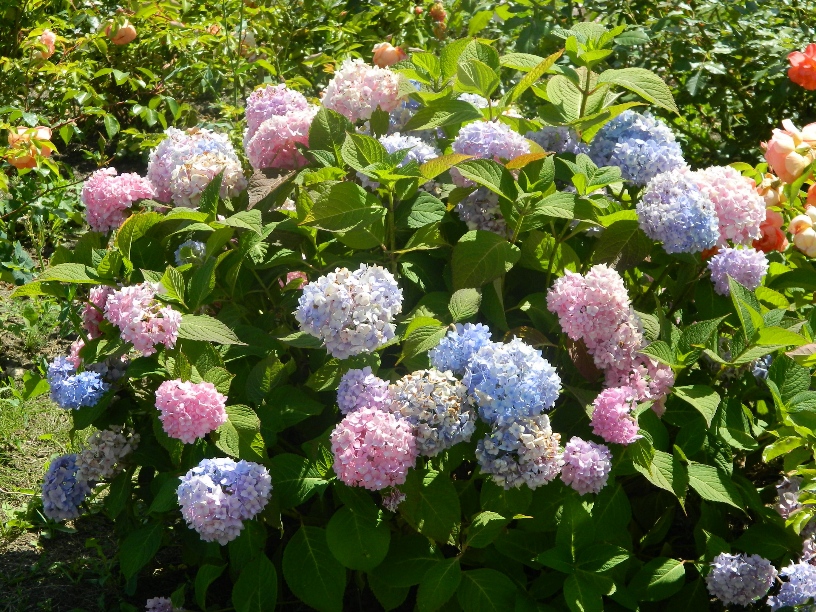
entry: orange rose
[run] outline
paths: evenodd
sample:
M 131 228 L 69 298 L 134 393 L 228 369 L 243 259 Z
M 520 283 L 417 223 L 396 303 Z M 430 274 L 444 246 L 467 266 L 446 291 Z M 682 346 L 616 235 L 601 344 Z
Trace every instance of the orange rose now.
M 37 163 L 36 159 L 38 155 L 42 157 L 50 157 L 53 149 L 50 141 L 52 134 L 50 128 L 39 126 L 35 128 L 18 127 L 15 132 L 8 132 L 8 143 L 11 150 L 7 156 L 7 161 L 17 169 L 30 169 L 36 167 Z
M 56 34 L 46 28 L 37 40 L 46 47 L 45 51 L 40 50 L 35 52 L 34 55 L 35 59 L 47 60 L 55 53 Z
M 118 45 L 126 45 L 133 41 L 137 36 L 137 32 L 134 26 L 130 24 L 128 20 L 125 20 L 124 24 L 113 32 L 110 25 L 107 27 L 106 32 L 112 43 Z
M 788 75 L 791 81 L 809 90 L 816 90 L 816 43 L 811 43 L 806 48 L 804 52 L 794 51 L 787 56 L 791 67 L 788 70 Z
M 801 251 L 809 257 L 816 257 L 816 232 L 813 227 L 816 222 L 816 208 L 812 207 L 807 207 L 805 213 L 794 217 L 789 224 L 788 229 L 793 235 L 793 241 L 795 246 Z
M 774 129 L 771 141 L 762 144 L 765 149 L 765 157 L 773 171 L 786 183 L 792 183 L 801 176 L 805 169 L 814 159 L 814 153 L 812 148 L 816 143 L 816 123 L 812 123 L 804 127 L 801 131 L 797 130 L 790 120 L 784 120 L 783 124 L 784 130 Z
M 407 59 L 408 55 L 399 47 L 395 47 L 387 42 L 377 43 L 373 48 L 373 64 L 381 68 L 384 68 L 395 64 L 400 61 Z
M 766 220 L 760 225 L 761 235 L 759 239 L 753 241 L 753 247 L 758 250 L 768 253 L 772 251 L 784 251 L 789 245 L 786 235 L 781 229 L 783 222 L 783 216 L 778 212 L 768 209 L 766 212 Z

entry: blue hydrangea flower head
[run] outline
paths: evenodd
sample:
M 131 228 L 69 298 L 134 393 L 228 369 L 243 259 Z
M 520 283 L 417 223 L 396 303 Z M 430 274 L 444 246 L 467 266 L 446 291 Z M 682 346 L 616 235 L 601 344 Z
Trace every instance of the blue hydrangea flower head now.
M 806 562 L 802 562 L 786 566 L 780 574 L 788 580 L 783 583 L 778 594 L 768 598 L 768 604 L 772 610 L 777 610 L 782 608 L 799 606 L 811 602 L 816 596 L 816 566 Z
M 626 110 L 603 126 L 594 137 L 589 154 L 598 166 L 616 166 L 620 168 L 623 178 L 637 185 L 645 185 L 653 178 L 660 173 L 687 167 L 681 149 L 669 127 L 661 121 L 647 113 L 642 115 L 632 110 Z
M 719 224 L 713 203 L 697 186 L 689 172 L 682 170 L 673 170 L 658 175 L 649 182 L 637 207 L 637 213 L 641 229 L 652 239 L 662 242 L 666 253 L 692 253 L 701 252 L 716 245 L 719 238 Z
M 94 406 L 110 388 L 109 384 L 103 380 L 102 376 L 97 372 L 85 371 L 75 375 L 59 378 L 54 375 L 54 381 L 51 385 L 51 397 L 62 409 L 78 409 L 84 406 Z
M 508 343 L 489 343 L 481 347 L 468 362 L 463 380 L 477 401 L 480 416 L 488 423 L 500 425 L 526 417 L 537 416 L 554 405 L 560 390 L 561 380 L 555 370 L 540 352 L 516 338 Z
M 53 360 L 48 366 L 47 373 L 47 378 L 49 385 L 53 386 L 66 378 L 75 374 L 76 369 L 73 364 L 66 357 L 60 356 Z
M 180 266 L 189 263 L 197 264 L 198 263 L 203 263 L 206 258 L 206 243 L 194 240 L 187 240 L 181 244 L 174 254 L 176 266 Z
M 736 605 L 746 606 L 762 598 L 772 586 L 777 576 L 777 571 L 768 560 L 756 555 L 720 553 L 710 564 L 711 568 L 706 578 L 707 587 L 710 594 L 717 598 L 727 606 Z
M 44 515 L 54 520 L 64 520 L 76 518 L 80 515 L 79 507 L 90 492 L 90 487 L 86 481 L 77 478 L 78 468 L 76 464 L 77 455 L 69 454 L 57 458 L 52 461 L 45 476 L 42 486 L 42 498 Z
M 374 408 L 387 411 L 390 398 L 387 382 L 374 375 L 370 367 L 366 366 L 362 369 L 351 369 L 342 376 L 337 390 L 337 402 L 341 413 L 345 414 L 361 408 Z
M 436 347 L 429 351 L 429 356 L 433 367 L 441 371 L 451 370 L 456 376 L 462 376 L 469 360 L 482 346 L 491 343 L 491 335 L 489 327 L 480 323 L 474 324 L 456 324 L 456 329 L 449 331 Z
M 536 132 L 530 131 L 526 134 L 526 138 L 536 143 L 546 151 L 550 151 L 559 154 L 565 153 L 580 154 L 589 154 L 590 150 L 590 146 L 582 141 L 576 132 L 571 128 L 564 126 L 545 126 Z

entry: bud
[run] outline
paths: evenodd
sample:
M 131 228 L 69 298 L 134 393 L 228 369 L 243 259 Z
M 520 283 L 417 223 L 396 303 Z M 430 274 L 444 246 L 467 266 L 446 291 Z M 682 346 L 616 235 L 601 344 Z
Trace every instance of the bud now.
M 779 178 L 770 173 L 766 173 L 761 182 L 756 188 L 757 192 L 765 201 L 766 207 L 778 206 L 785 201 L 785 197 L 782 191 L 783 184 Z
M 108 25 L 106 29 L 106 34 L 110 39 L 113 44 L 120 45 L 126 45 L 133 41 L 137 36 L 137 32 L 134 26 L 127 20 L 125 20 L 122 26 L 118 27 L 116 30 L 112 30 L 112 25 Z
M 424 11 L 423 7 L 419 6 L 415 6 L 414 9 L 414 13 L 417 15 L 422 15 Z
M 377 43 L 373 48 L 373 64 L 381 68 L 385 68 L 403 60 L 407 59 L 408 55 L 399 47 L 395 47 L 387 42 Z
M 434 3 L 429 12 L 432 19 L 437 22 L 442 22 L 446 19 L 447 15 L 444 6 L 441 2 Z
M 436 38 L 440 40 L 444 38 L 447 27 L 444 22 L 437 22 L 433 27 L 433 31 Z
M 50 157 L 53 149 L 50 140 L 53 133 L 49 127 L 39 126 L 35 128 L 18 127 L 15 132 L 9 132 L 8 139 L 10 150 L 7 156 L 7 161 L 18 170 L 35 168 L 37 164 L 36 160 L 37 156 Z

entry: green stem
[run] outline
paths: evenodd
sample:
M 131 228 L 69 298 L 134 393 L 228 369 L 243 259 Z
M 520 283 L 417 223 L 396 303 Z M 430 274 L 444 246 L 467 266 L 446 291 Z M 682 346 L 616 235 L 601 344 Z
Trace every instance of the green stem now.
M 660 275 L 655 279 L 654 279 L 645 293 L 641 295 L 638 301 L 640 305 L 645 305 L 648 298 L 653 294 L 654 294 L 657 288 L 667 275 L 669 271 L 670 266 L 667 265 Z
M 395 199 L 393 190 L 389 190 L 388 195 L 389 200 L 388 204 L 387 221 L 388 243 L 387 249 L 391 265 L 390 265 L 392 274 L 396 274 L 397 269 L 396 253 L 395 255 L 396 245 L 395 209 Z

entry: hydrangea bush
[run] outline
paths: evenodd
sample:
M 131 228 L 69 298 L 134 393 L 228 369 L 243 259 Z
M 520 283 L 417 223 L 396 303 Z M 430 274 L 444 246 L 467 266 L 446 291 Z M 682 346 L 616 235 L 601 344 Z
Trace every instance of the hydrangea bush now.
M 813 163 L 810 131 L 786 124 L 767 145 L 769 165 L 692 169 L 668 127 L 642 106 L 677 112 L 667 86 L 648 70 L 601 68 L 622 30 L 581 23 L 565 33 L 565 50 L 548 57 L 499 52 L 481 40 L 454 41 L 437 53 L 415 51 L 389 68 L 349 59 L 339 64 L 321 99 L 305 97 L 284 85 L 260 87 L 247 100 L 243 151 L 234 150 L 225 136 L 201 129 L 175 130 L 152 152 L 146 178 L 105 170 L 85 183 L 90 228 L 72 250 L 58 249 L 42 276 L 17 290 L 17 296 L 49 295 L 63 301 L 78 338 L 70 355 L 55 359 L 47 373 L 52 395 L 79 429 L 97 429 L 80 453 L 54 458 L 43 479 L 42 509 L 49 521 L 102 511 L 116 524 L 124 589 L 132 595 L 163 547 L 181 552 L 188 580 L 173 592 L 152 593 L 147 609 L 266 610 L 298 600 L 312 609 L 577 610 L 679 608 L 700 610 L 725 605 L 799 606 L 816 596 L 812 518 L 816 391 L 810 391 L 814 341 L 814 269 L 803 238 L 816 217 L 803 211 Z M 766 176 L 781 163 L 787 176 Z

